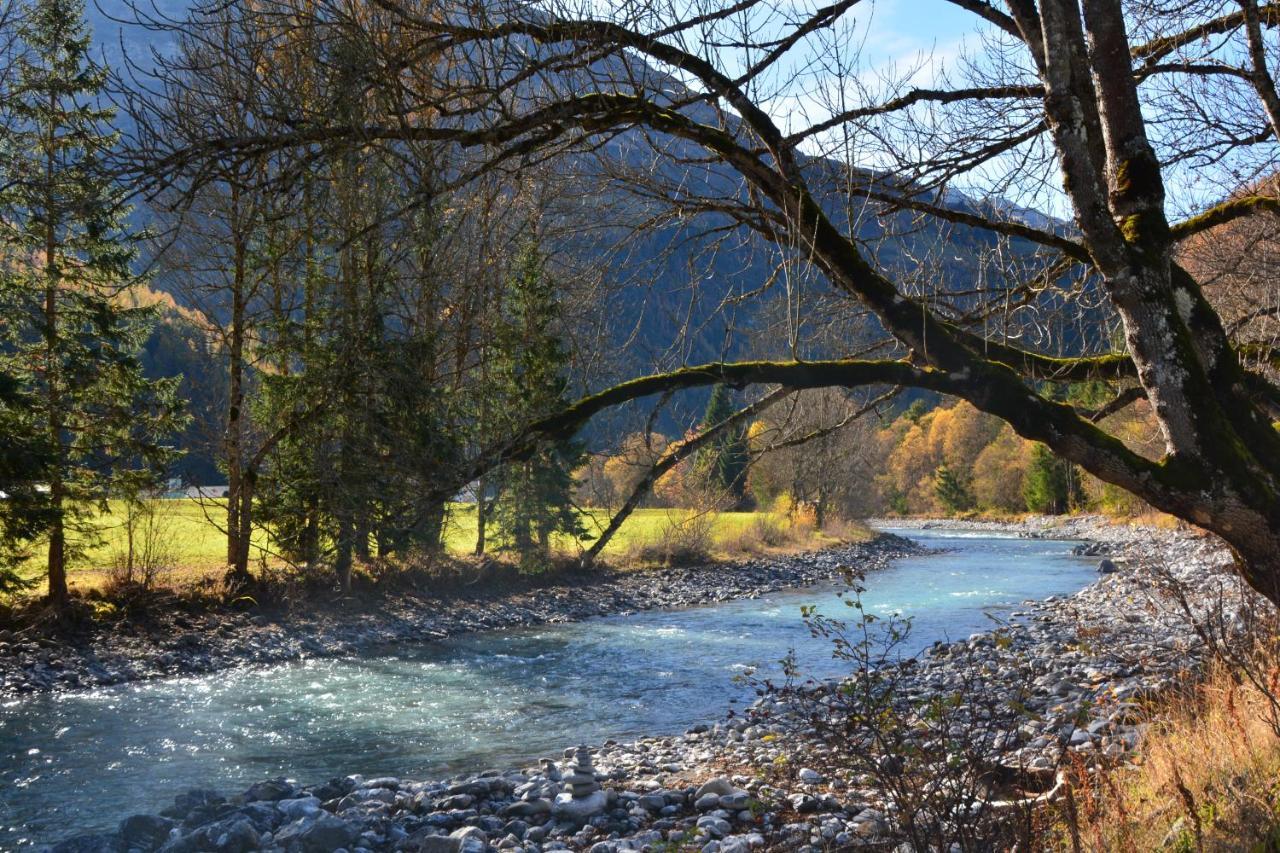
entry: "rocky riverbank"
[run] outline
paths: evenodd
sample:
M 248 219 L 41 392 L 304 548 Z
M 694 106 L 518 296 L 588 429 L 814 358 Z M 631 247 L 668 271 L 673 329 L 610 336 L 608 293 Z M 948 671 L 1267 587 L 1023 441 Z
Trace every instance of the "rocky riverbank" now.
M 27 637 L 0 630 L 0 696 L 51 690 L 83 689 L 139 680 L 208 673 L 242 665 L 263 665 L 305 658 L 342 656 L 395 643 L 432 641 L 471 632 L 536 626 L 653 609 L 703 605 L 829 582 L 839 577 L 843 565 L 873 572 L 891 558 L 918 550 L 910 541 L 882 534 L 872 540 L 808 554 L 688 568 L 623 572 L 604 570 L 563 576 L 516 591 L 466 587 L 438 597 L 411 593 L 390 597 L 353 614 L 334 609 L 318 617 L 309 613 L 268 615 L 231 611 L 165 615 L 160 622 L 124 621 L 72 642 L 52 637 Z
M 161 815 L 128 817 L 115 835 L 80 838 L 55 848 L 58 852 L 98 850 L 239 851 L 424 851 L 428 853 L 561 850 L 699 850 L 705 853 L 740 853 L 754 849 L 817 850 L 864 845 L 883 850 L 898 843 L 896 804 L 872 776 L 804 763 L 808 754 L 821 758 L 820 732 L 795 704 L 802 691 L 763 698 L 750 713 L 679 736 L 598 745 L 588 760 L 571 749 L 560 763 L 548 758 L 533 766 L 437 781 L 347 776 L 309 787 L 281 780 L 265 782 L 227 799 L 206 791 L 181 792 Z M 1122 761 L 1142 741 L 1133 701 L 1170 685 L 1198 661 L 1202 651 L 1182 604 L 1166 590 L 1182 581 L 1194 613 L 1212 609 L 1233 620 L 1243 591 L 1229 570 L 1229 556 L 1215 541 L 1195 533 L 1111 527 L 1096 520 L 1075 520 L 1063 528 L 1035 522 L 999 528 L 1019 535 L 1083 538 L 1115 568 L 1075 596 L 1030 603 L 1005 626 L 880 669 L 894 681 L 897 700 L 922 706 L 932 697 L 958 697 L 948 703 L 952 720 L 991 719 L 991 708 L 1016 709 L 1016 724 L 1003 726 L 989 746 L 992 762 L 1051 770 L 1072 752 L 1085 761 L 1104 753 Z

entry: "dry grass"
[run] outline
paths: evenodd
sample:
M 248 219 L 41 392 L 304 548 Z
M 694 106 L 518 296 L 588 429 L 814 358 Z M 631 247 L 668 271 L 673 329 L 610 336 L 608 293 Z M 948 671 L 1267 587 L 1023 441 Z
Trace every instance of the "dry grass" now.
M 1099 773 L 1079 773 L 1075 785 L 1076 820 L 1063 819 L 1055 831 L 1053 848 L 1095 851 L 1280 851 L 1280 743 L 1273 706 L 1265 691 L 1235 677 L 1230 669 L 1220 665 L 1213 668 L 1203 682 L 1152 709 L 1151 722 L 1134 765 Z M 1272 667 L 1269 679 L 1274 688 L 1280 668 Z

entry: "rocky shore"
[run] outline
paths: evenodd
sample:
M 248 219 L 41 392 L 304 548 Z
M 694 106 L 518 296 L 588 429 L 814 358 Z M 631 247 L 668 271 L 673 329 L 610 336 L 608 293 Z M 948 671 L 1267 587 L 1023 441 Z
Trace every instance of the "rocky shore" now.
M 161 814 L 129 817 L 115 834 L 75 838 L 53 849 L 58 852 L 104 850 L 223 851 L 423 851 L 427 853 L 570 850 L 610 853 L 627 850 L 699 850 L 705 853 L 740 853 L 754 849 L 811 850 L 865 846 L 887 849 L 898 842 L 893 801 L 864 774 L 848 776 L 804 766 L 806 725 L 785 696 L 764 696 L 750 713 L 678 736 L 605 743 L 588 751 L 569 749 L 561 762 L 546 757 L 533 766 L 428 782 L 350 775 L 309 786 L 282 780 L 264 782 L 228 799 L 209 791 L 181 792 Z M 1020 720 L 992 744 L 993 760 L 1050 770 L 1073 752 L 1083 761 L 1103 754 L 1121 761 L 1141 744 L 1134 701 L 1166 687 L 1198 662 L 1203 651 L 1183 605 L 1166 590 L 1183 581 L 1195 617 L 1210 608 L 1230 621 L 1244 593 L 1229 568 L 1229 556 L 1215 541 L 1198 533 L 1114 527 L 1088 518 L 1055 525 L 1040 520 L 998 528 L 1018 535 L 1089 539 L 1082 548 L 1110 565 L 1097 582 L 1073 596 L 1028 603 L 1006 627 L 956 643 L 936 645 L 922 656 L 889 665 L 901 696 L 908 700 L 972 690 L 976 682 L 988 696 L 966 695 L 955 715 L 985 716 L 991 697 L 1018 695 Z M 862 559 L 879 559 L 893 548 L 884 542 L 859 552 Z
M 604 570 L 563 576 L 550 583 L 512 592 L 480 588 L 436 597 L 409 593 L 379 602 L 378 607 L 348 615 L 337 611 L 320 616 L 283 614 L 275 616 L 231 611 L 169 615 L 160 624 L 125 622 L 72 642 L 46 637 L 25 637 L 0 630 L 0 697 L 41 691 L 84 689 L 147 679 L 208 673 L 243 665 L 263 665 L 305 658 L 342 656 L 397 643 L 432 641 L 471 632 L 535 626 L 654 609 L 703 605 L 828 582 L 839 577 L 841 566 L 852 565 L 872 572 L 891 558 L 918 550 L 910 541 L 882 534 L 872 540 L 808 554 L 688 568 L 624 572 Z

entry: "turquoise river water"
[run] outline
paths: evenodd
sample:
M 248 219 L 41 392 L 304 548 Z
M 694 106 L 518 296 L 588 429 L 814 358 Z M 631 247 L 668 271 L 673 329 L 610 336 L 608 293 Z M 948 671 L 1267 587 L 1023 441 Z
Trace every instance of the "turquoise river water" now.
M 800 617 L 801 605 L 812 604 L 832 616 L 843 612 L 834 584 L 710 606 L 595 619 L 579 623 L 479 634 L 351 658 L 315 660 L 71 693 L 16 699 L 0 705 L 0 850 L 53 841 L 72 833 L 108 829 L 129 813 L 158 811 L 187 787 L 211 787 L 229 795 L 260 779 L 281 775 L 308 783 L 350 773 L 425 778 L 515 764 L 579 743 L 681 732 L 751 701 L 751 690 L 733 679 L 752 665 L 767 673 L 792 648 L 809 674 L 825 677 L 841 673 L 828 644 L 812 638 Z M 1092 580 L 1094 561 L 1071 556 L 1071 542 L 913 530 L 895 531 L 945 552 L 901 560 L 868 578 L 863 601 L 869 611 L 911 616 L 911 653 L 941 639 L 964 639 L 1025 600 L 1072 593 Z

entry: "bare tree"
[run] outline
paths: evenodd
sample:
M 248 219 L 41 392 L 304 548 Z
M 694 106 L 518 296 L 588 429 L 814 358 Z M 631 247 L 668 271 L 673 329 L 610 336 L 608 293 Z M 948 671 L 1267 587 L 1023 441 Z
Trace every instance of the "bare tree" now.
M 376 28 L 387 116 L 356 126 L 313 112 L 279 115 L 244 136 L 150 140 L 152 175 L 195 174 L 211 159 L 293 155 L 300 164 L 316 147 L 449 145 L 468 153 L 451 179 L 548 160 L 563 153 L 629 164 L 619 177 L 651 204 L 751 231 L 874 317 L 892 339 L 879 357 L 713 363 L 675 370 L 607 388 L 474 460 L 466 479 L 538 436 L 564 434 L 604 408 L 648 394 L 711 383 L 778 383 L 797 388 L 878 384 L 925 388 L 963 398 L 1102 479 L 1224 537 L 1252 586 L 1280 602 L 1280 437 L 1270 423 L 1280 408 L 1280 389 L 1245 362 L 1201 285 L 1176 259 L 1179 243 L 1212 226 L 1278 207 L 1270 194 L 1228 195 L 1227 186 L 1275 168 L 1277 97 L 1268 64 L 1280 7 L 1252 2 L 1171 4 L 1114 0 L 950 0 L 975 17 L 977 50 L 924 87 L 907 75 L 865 74 L 854 46 L 863 38 L 860 0 L 818 6 L 750 0 L 730 4 L 631 2 L 600 18 L 600 8 L 511 2 L 459 7 L 407 0 L 378 0 L 381 22 L 338 0 L 303 4 L 279 0 L 258 5 L 264 13 L 320 21 L 315 31 Z M 1138 385 L 1153 407 L 1166 448 L 1160 460 L 1140 455 L 1047 389 L 1083 379 Z M 999 264 L 981 271 L 965 298 L 954 297 L 961 274 L 936 247 L 977 239 Z M 1072 325 L 1093 303 L 1118 318 L 1124 343 L 1115 346 L 1105 321 Z M 929 236 L 893 253 L 883 237 L 913 229 Z M 1033 211 L 1071 209 L 1071 226 Z M 1067 355 L 1061 345 L 1072 327 L 1083 331 Z M 1006 322 L 1009 315 L 1038 312 L 1034 322 Z

